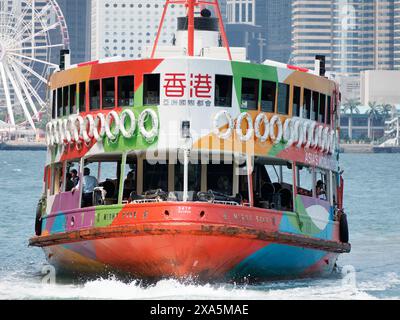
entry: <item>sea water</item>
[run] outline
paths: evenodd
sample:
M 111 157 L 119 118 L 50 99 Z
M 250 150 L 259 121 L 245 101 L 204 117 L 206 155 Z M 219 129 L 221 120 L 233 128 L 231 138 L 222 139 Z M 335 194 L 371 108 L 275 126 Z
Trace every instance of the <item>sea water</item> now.
M 400 299 L 400 155 L 391 154 L 367 155 L 346 154 L 341 156 L 341 166 L 344 171 L 345 185 L 345 207 L 349 222 L 352 253 L 340 256 L 338 264 L 342 269 L 342 274 L 323 279 L 309 279 L 266 282 L 255 285 L 236 285 L 231 283 L 209 284 L 184 283 L 174 280 L 163 280 L 151 285 L 145 285 L 138 281 L 119 281 L 112 277 L 82 282 L 73 282 L 67 279 L 57 279 L 56 284 L 43 284 L 43 271 L 46 263 L 42 249 L 28 247 L 28 240 L 34 233 L 35 208 L 41 192 L 46 153 L 42 152 L 0 152 L 0 299 L 216 299 L 220 300 L 241 299 Z

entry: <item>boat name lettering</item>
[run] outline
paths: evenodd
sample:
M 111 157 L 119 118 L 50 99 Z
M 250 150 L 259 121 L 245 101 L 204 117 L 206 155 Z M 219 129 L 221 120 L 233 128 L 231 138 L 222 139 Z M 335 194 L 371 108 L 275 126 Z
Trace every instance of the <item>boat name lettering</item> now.
M 233 215 L 234 219 L 238 220 L 247 221 L 252 221 L 252 217 L 251 215 L 239 214 L 236 213 Z
M 321 159 L 320 155 L 311 153 L 310 152 L 306 152 L 305 155 L 305 162 L 308 164 L 315 165 L 319 165 Z
M 190 98 L 203 99 L 211 99 L 212 88 L 212 75 L 208 74 L 200 74 L 202 73 L 195 74 L 191 73 L 188 80 L 185 73 L 166 73 L 164 77 L 164 83 L 163 87 L 165 91 L 164 93 L 166 97 L 171 98 L 183 98 L 188 92 Z
M 256 216 L 256 218 L 255 216 L 256 222 L 262 223 L 266 223 L 270 224 L 275 225 L 275 218 L 273 217 L 260 216 Z
M 191 207 L 185 206 L 179 206 L 178 208 L 178 212 L 184 214 L 190 214 L 191 212 Z

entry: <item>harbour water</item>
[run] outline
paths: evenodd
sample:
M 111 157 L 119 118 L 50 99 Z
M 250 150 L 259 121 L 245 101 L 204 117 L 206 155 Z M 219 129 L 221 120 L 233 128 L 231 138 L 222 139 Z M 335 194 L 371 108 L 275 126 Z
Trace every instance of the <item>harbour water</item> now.
M 43 176 L 43 166 L 46 156 L 45 152 L 28 152 L 0 151 L 0 299 L 201 299 L 337 299 L 400 299 L 400 154 L 346 154 L 341 156 L 342 167 L 345 171 L 345 203 L 349 221 L 353 249 L 350 254 L 341 256 L 338 265 L 343 268 L 344 276 L 336 275 L 326 279 L 309 279 L 267 282 L 256 285 L 208 284 L 183 283 L 173 280 L 164 280 L 150 286 L 144 286 L 138 281 L 124 282 L 111 278 L 74 283 L 66 279 L 58 280 L 56 285 L 46 285 L 42 283 L 42 271 L 46 263 L 41 249 L 27 247 L 28 239 L 33 234 L 35 210 L 41 191 Z

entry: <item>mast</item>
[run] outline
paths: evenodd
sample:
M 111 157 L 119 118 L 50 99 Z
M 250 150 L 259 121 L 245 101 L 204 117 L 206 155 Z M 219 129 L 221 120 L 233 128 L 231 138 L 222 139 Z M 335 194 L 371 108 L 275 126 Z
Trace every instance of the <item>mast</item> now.
M 188 42 L 187 46 L 188 50 L 187 52 L 188 56 L 194 56 L 195 26 L 195 10 L 197 7 L 204 8 L 204 6 L 208 6 L 212 7 L 218 19 L 219 25 L 219 30 L 223 43 L 223 45 L 226 49 L 228 54 L 229 60 L 232 60 L 231 52 L 229 46 L 222 17 L 218 0 L 166 0 L 161 20 L 159 26 L 157 34 L 153 47 L 151 56 L 152 60 L 155 56 L 156 51 L 161 34 L 167 12 L 169 6 L 173 4 L 176 5 L 185 5 L 187 9 L 188 27 Z

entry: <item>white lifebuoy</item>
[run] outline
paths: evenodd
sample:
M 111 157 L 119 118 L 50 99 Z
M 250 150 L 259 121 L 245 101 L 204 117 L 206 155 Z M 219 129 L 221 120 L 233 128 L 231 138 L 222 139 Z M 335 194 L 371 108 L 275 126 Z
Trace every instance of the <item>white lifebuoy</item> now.
M 297 120 L 296 126 L 298 125 L 297 129 L 296 130 L 297 134 L 297 138 L 296 140 L 297 144 L 296 146 L 297 148 L 301 148 L 304 142 L 305 137 L 304 136 L 304 121 L 308 121 L 300 118 Z
M 324 142 L 323 139 L 323 132 L 324 128 L 321 124 L 318 128 L 318 144 L 317 148 L 321 150 L 322 150 Z
M 52 136 L 53 145 L 58 145 L 59 141 L 59 139 L 57 127 L 57 121 L 53 121 L 52 124 L 52 132 L 51 136 Z
M 304 148 L 307 149 L 310 147 L 312 141 L 312 137 L 310 133 L 310 129 L 312 121 L 310 120 L 304 120 L 303 123 L 303 131 L 304 135 L 303 140 Z
M 105 132 L 109 140 L 113 140 L 114 141 L 118 136 L 120 132 L 120 119 L 117 112 L 115 111 L 111 111 L 111 112 L 107 114 L 105 124 Z M 112 122 L 114 122 L 114 129 L 112 130 L 111 131 Z
M 64 139 L 63 124 L 63 120 L 61 119 L 60 118 L 57 122 L 57 130 L 58 140 L 58 144 L 60 145 L 64 143 Z
M 234 125 L 233 122 L 231 115 L 226 111 L 222 110 L 217 113 L 214 118 L 213 121 L 212 128 L 213 126 L 213 133 L 220 139 L 226 140 L 230 138 L 232 134 Z M 220 130 L 219 123 L 219 119 L 223 116 L 224 116 L 228 124 L 228 128 L 223 134 Z
M 293 119 L 289 118 L 288 117 L 285 121 L 283 128 L 283 140 L 286 141 L 287 145 L 287 146 L 291 146 L 293 143 L 293 137 L 292 133 L 293 129 Z
M 94 135 L 94 131 L 95 125 L 93 116 L 89 114 L 85 117 L 84 122 L 82 133 L 83 140 L 87 143 L 89 143 L 91 142 Z
M 316 121 L 313 121 L 310 128 L 310 132 L 312 132 L 312 142 L 310 146 L 315 149 L 318 148 L 318 144 L 319 140 L 318 141 L 319 134 L 318 125 Z
M 68 131 L 70 137 L 70 141 L 68 142 L 75 142 L 74 135 L 74 125 L 76 117 L 77 116 L 72 115 L 67 119 L 66 130 L 67 131 Z
M 326 152 L 327 148 L 329 148 L 328 134 L 329 128 L 327 127 L 325 127 L 322 132 L 322 143 L 323 141 L 321 149 L 322 152 Z
M 258 115 L 255 121 L 255 134 L 257 138 L 258 139 L 263 143 L 267 141 L 269 137 L 270 129 L 270 124 L 267 116 L 263 113 L 262 113 Z M 261 126 L 262 122 L 264 125 L 264 133 L 265 134 L 261 135 Z
M 335 152 L 335 146 L 336 148 L 335 139 L 335 130 L 331 129 L 333 130 L 330 130 L 330 145 L 329 152 L 330 154 L 334 154 Z
M 140 114 L 138 122 L 139 124 L 139 128 L 140 132 L 147 142 L 152 143 L 157 136 L 158 136 L 159 128 L 159 120 L 157 115 L 156 112 L 151 109 L 146 109 Z M 145 123 L 147 119 L 148 116 L 152 117 L 151 118 L 152 123 L 152 127 L 150 131 L 145 128 Z
M 277 115 L 276 115 L 272 117 L 270 123 L 270 137 L 274 144 L 277 144 L 281 142 L 283 135 L 283 126 L 280 117 Z M 275 135 L 275 128 L 277 125 L 278 131 L 277 135 Z
M 292 118 L 291 123 L 291 133 L 290 137 L 291 145 L 297 144 L 299 137 L 299 130 L 301 122 L 299 118 Z
M 314 142 L 316 128 L 317 126 L 317 122 L 315 121 L 311 121 L 310 119 L 309 123 L 308 136 L 307 143 L 305 147 L 306 148 L 314 148 L 315 146 L 315 140 Z
M 121 114 L 120 121 L 121 119 L 121 123 L 120 128 L 122 135 L 126 138 L 131 138 L 135 132 L 136 130 L 136 118 L 133 112 L 134 111 L 128 110 L 130 109 L 125 109 Z M 130 121 L 130 125 L 129 129 L 126 129 L 125 125 L 125 121 L 127 116 L 129 117 Z
M 69 119 L 64 119 L 63 122 L 64 141 L 65 146 L 66 145 L 70 143 L 71 143 L 72 138 L 71 135 L 69 128 Z
M 75 142 L 76 143 L 81 143 L 83 139 L 82 137 L 82 133 L 84 129 L 85 131 L 84 124 L 84 120 L 82 116 L 78 116 L 74 119 L 73 128 L 73 139 Z
M 94 126 L 93 135 L 95 140 L 98 141 L 102 139 L 104 137 L 105 133 L 105 126 L 106 120 L 104 114 L 100 113 L 98 113 L 94 121 Z
M 327 126 L 325 129 L 326 133 L 326 141 L 324 151 L 325 154 L 329 153 L 331 141 L 330 134 L 330 130 Z
M 249 113 L 244 112 L 238 117 L 236 125 L 236 133 L 239 138 L 242 142 L 246 142 L 250 140 L 253 136 L 254 133 L 253 122 L 251 117 Z M 243 120 L 246 120 L 247 124 L 248 127 L 245 135 L 243 135 L 243 131 L 242 126 Z
M 53 139 L 51 135 L 52 133 L 52 129 L 53 125 L 50 121 L 46 126 L 46 143 L 48 147 L 52 146 L 54 143 Z

